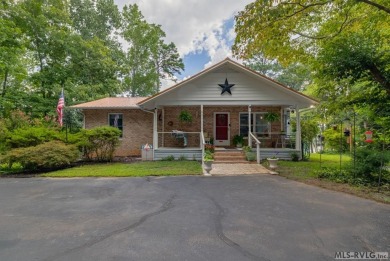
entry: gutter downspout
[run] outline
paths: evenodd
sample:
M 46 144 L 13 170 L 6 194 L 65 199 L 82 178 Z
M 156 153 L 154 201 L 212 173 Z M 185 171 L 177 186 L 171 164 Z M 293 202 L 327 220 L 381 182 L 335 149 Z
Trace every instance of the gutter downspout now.
M 157 130 L 157 126 L 154 125 L 156 125 L 155 121 L 157 113 L 155 112 L 157 111 L 151 111 L 144 109 L 140 106 L 139 105 L 139 109 L 142 111 L 153 114 L 153 160 L 155 160 L 154 152 L 155 152 L 156 145 L 155 134 Z

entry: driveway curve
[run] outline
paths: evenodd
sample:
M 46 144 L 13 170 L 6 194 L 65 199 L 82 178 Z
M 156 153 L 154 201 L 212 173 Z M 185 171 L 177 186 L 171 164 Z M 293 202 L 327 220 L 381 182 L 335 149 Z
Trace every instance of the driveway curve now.
M 326 190 L 270 175 L 247 176 L 203 177 L 199 176 L 128 178 L 44 179 L 40 178 L 22 179 L 0 179 L 0 260 L 211 260 L 334 260 L 335 253 L 340 251 L 375 252 L 390 252 L 390 206 L 341 193 Z

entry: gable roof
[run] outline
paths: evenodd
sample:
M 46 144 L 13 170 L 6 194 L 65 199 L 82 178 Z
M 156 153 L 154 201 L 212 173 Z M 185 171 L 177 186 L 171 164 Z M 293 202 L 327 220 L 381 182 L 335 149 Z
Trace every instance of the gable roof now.
M 137 109 L 140 107 L 136 104 L 138 103 L 146 98 L 147 97 L 109 97 L 105 98 L 72 106 L 71 105 L 72 108 L 85 109 Z
M 159 97 L 165 96 L 173 91 L 193 82 L 206 74 L 211 72 L 216 71 L 226 65 L 230 65 L 236 69 L 246 74 L 252 75 L 256 78 L 260 79 L 265 80 L 283 90 L 286 91 L 292 95 L 297 96 L 301 99 L 306 101 L 308 103 L 313 104 L 317 104 L 320 102 L 312 98 L 285 85 L 274 80 L 251 69 L 246 67 L 239 63 L 234 61 L 229 58 L 227 58 L 214 65 L 207 68 L 193 76 L 167 89 L 147 98 L 143 100 L 138 103 L 141 107 L 147 103 L 151 102 L 151 101 L 159 99 Z

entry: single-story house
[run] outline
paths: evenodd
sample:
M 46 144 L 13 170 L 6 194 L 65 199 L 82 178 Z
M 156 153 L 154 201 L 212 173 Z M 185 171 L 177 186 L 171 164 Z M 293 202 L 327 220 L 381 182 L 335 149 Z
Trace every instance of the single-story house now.
M 121 144 L 116 152 L 116 156 L 135 156 L 141 154 L 141 145 L 150 144 L 153 151 L 153 159 L 157 160 L 170 155 L 177 157 L 182 155 L 190 159 L 201 159 L 204 143 L 213 142 L 216 147 L 231 147 L 234 136 L 239 135 L 244 136 L 245 143 L 254 147 L 260 141 L 260 149 L 262 158 L 277 154 L 279 158 L 290 158 L 291 152 L 301 152 L 300 110 L 317 105 L 318 101 L 288 87 L 254 71 L 228 58 L 175 85 L 150 97 L 115 97 L 106 98 L 73 106 L 83 110 L 85 129 L 103 125 L 115 126 L 122 130 Z M 296 127 L 293 131 L 290 125 L 290 116 L 293 112 L 296 117 Z M 275 122 L 268 122 L 266 115 L 272 113 L 279 116 Z M 193 118 L 186 122 L 179 120 L 179 116 Z

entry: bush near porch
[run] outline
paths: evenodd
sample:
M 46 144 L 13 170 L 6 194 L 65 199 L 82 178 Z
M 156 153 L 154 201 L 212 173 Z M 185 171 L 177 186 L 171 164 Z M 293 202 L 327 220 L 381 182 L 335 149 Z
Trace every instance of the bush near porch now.
M 380 169 L 377 166 L 377 160 L 373 161 L 371 165 L 359 158 L 361 156 L 356 157 L 355 173 L 354 174 L 353 161 L 350 155 L 342 154 L 341 171 L 340 170 L 340 154 L 311 154 L 309 161 L 301 161 L 297 162 L 291 161 L 279 161 L 279 166 L 278 171 L 280 175 L 287 178 L 333 190 L 345 192 L 362 197 L 367 198 L 386 203 L 390 203 L 390 171 L 386 170 L 389 166 L 382 170 L 382 174 L 380 192 L 378 192 L 378 182 Z M 364 164 L 366 168 L 363 172 L 361 168 Z M 378 159 L 379 156 L 372 155 Z M 367 165 L 372 167 L 367 169 Z M 390 154 L 384 157 L 390 157 Z M 320 163 L 321 156 L 321 165 Z
M 38 119 L 32 120 L 22 112 L 18 112 L 12 119 L 0 119 L 0 173 L 17 173 L 31 171 L 38 172 L 43 170 L 52 169 L 64 168 L 81 159 L 81 150 L 85 153 L 85 158 L 90 161 L 94 156 L 100 161 L 112 161 L 113 153 L 119 142 L 120 131 L 116 128 L 105 126 L 100 127 L 89 130 L 81 130 L 77 129 L 75 133 L 67 132 L 58 126 L 50 119 Z M 13 124 L 16 119 L 18 124 Z

